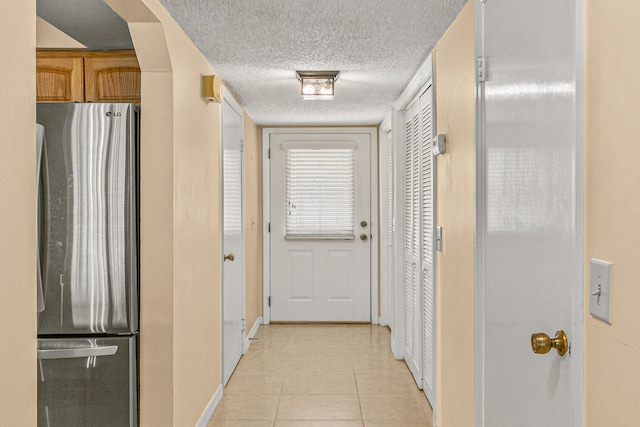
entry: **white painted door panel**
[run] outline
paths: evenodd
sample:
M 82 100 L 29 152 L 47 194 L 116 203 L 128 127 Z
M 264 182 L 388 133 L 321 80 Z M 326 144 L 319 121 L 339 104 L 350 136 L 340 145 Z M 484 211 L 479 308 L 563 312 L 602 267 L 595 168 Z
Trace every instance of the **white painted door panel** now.
M 405 339 L 404 358 L 419 388 L 423 389 L 431 404 L 435 407 L 435 302 L 433 236 L 434 216 L 434 182 L 432 145 L 433 131 L 433 90 L 430 85 L 404 113 L 404 246 L 403 250 L 404 264 L 404 276 L 403 280 L 405 309 Z
M 393 329 L 393 304 L 394 266 L 395 259 L 394 246 L 394 177 L 393 134 L 392 130 L 388 130 L 382 136 L 380 148 L 380 211 L 380 234 L 381 238 L 380 255 L 380 323 Z
M 421 250 L 420 239 L 421 215 L 420 202 L 421 198 L 420 177 L 421 173 L 420 166 L 421 142 L 419 101 L 417 101 L 406 111 L 404 117 L 405 135 L 404 176 L 405 180 L 404 195 L 404 246 L 403 250 L 404 264 L 404 277 L 403 281 L 405 309 L 405 339 L 404 358 L 419 388 L 422 388 L 423 322 L 423 308 L 421 278 Z
M 576 66 L 581 57 L 576 16 L 580 14 L 580 2 L 547 0 L 535 2 L 514 2 L 510 0 L 490 0 L 485 3 L 476 0 L 478 55 L 486 58 L 487 81 L 479 86 L 479 116 L 477 173 L 476 312 L 476 383 L 478 400 L 476 423 L 480 426 L 582 426 L 581 402 L 582 336 L 581 322 L 582 220 L 582 143 L 580 135 L 578 73 Z M 544 332 L 553 337 L 560 328 L 565 331 L 574 350 L 561 358 L 554 349 L 546 355 L 533 354 L 530 343 L 531 333 Z
M 271 162 L 270 168 L 271 204 L 271 321 L 370 321 L 370 234 L 370 134 L 279 134 L 273 133 L 270 138 Z M 336 148 L 341 150 L 347 147 L 353 148 L 353 184 L 354 191 L 352 219 L 350 238 L 325 236 L 302 237 L 287 234 L 287 218 L 291 219 L 292 212 L 298 206 L 288 206 L 287 193 L 287 180 L 291 170 L 287 150 L 295 149 L 312 150 L 332 149 Z M 366 221 L 367 225 L 362 226 L 360 221 Z M 361 234 L 367 239 L 361 241 Z M 322 211 L 322 206 L 314 206 Z M 318 179 L 317 186 L 322 185 Z
M 242 117 L 239 112 L 230 105 L 226 100 L 222 101 L 222 120 L 223 128 L 222 132 L 223 154 L 223 251 L 227 258 L 223 262 L 223 304 L 222 308 L 223 316 L 223 380 L 226 384 L 238 363 L 243 351 L 244 327 L 244 266 L 243 223 L 243 189 L 242 185 L 243 165 Z
M 432 152 L 433 127 L 433 88 L 429 87 L 419 98 L 421 137 L 420 170 L 421 168 L 420 180 L 421 198 L 420 202 L 421 218 L 421 276 L 422 298 L 422 339 L 422 357 L 423 389 L 433 407 L 435 405 L 435 344 L 436 340 L 435 329 L 435 314 L 434 245 L 433 237 L 434 221 L 434 159 Z

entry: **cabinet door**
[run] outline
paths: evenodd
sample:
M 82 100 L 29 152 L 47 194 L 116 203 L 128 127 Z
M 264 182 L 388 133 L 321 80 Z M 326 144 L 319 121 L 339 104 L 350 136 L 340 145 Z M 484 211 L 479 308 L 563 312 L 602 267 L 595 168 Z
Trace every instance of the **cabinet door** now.
M 125 102 L 140 103 L 140 85 L 141 77 L 139 65 L 135 56 L 100 56 L 96 57 L 85 57 L 85 76 L 86 102 Z
M 44 57 L 38 56 L 36 59 L 36 78 L 37 102 L 82 102 L 84 98 L 83 57 Z

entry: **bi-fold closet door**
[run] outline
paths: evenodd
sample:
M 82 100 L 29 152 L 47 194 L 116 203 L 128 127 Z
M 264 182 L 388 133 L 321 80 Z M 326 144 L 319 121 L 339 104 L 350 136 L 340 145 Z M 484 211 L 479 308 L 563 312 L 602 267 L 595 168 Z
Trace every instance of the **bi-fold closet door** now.
M 411 371 L 419 387 L 423 388 L 432 405 L 435 405 L 435 304 L 434 249 L 433 231 L 434 227 L 434 158 L 432 152 L 433 128 L 433 90 L 431 84 L 410 105 L 404 114 L 404 154 L 403 159 L 404 179 L 403 206 L 404 210 L 403 267 L 405 360 Z
M 394 162 L 394 150 L 393 131 L 392 127 L 382 125 L 381 129 L 380 146 L 379 150 L 380 156 L 380 196 L 381 200 L 380 207 L 380 318 L 380 324 L 388 326 L 393 330 L 394 326 L 393 318 L 394 314 L 394 276 L 395 272 L 394 265 L 395 259 L 394 230 L 395 226 L 394 222 L 394 175 L 395 171 Z

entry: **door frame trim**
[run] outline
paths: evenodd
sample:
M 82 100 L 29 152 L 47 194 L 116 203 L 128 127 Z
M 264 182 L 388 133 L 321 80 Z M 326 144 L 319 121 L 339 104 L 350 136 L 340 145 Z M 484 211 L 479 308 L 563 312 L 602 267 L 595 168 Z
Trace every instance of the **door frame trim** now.
M 242 354 L 245 354 L 245 341 L 247 333 L 246 328 L 246 243 L 245 210 L 246 206 L 245 193 L 245 171 L 244 148 L 245 141 L 244 126 L 244 111 L 231 92 L 223 84 L 222 89 L 222 103 L 226 103 L 240 116 L 241 126 L 242 155 L 241 160 L 242 165 L 241 182 L 242 234 L 241 242 L 242 254 L 241 258 L 242 266 L 242 318 L 245 323 L 245 330 L 242 337 Z M 223 201 L 224 183 L 224 161 L 223 156 L 224 146 L 223 133 L 224 114 L 221 106 L 220 111 L 221 118 L 220 125 L 220 157 L 220 174 L 222 186 L 222 190 L 220 195 L 221 205 L 221 214 L 222 234 L 221 238 L 222 256 L 224 256 L 224 205 Z M 222 304 L 221 311 L 223 323 L 221 331 L 222 345 L 221 351 L 222 385 L 226 386 L 224 379 L 225 374 L 224 327 L 224 304 Z M 221 260 L 221 301 L 224 302 L 224 260 Z
M 262 133 L 262 156 L 263 198 L 262 212 L 263 220 L 263 324 L 269 324 L 271 320 L 269 301 L 270 293 L 270 263 L 271 259 L 269 226 L 270 220 L 270 161 L 268 153 L 271 134 L 293 134 L 297 133 L 320 134 L 369 134 L 371 146 L 370 153 L 370 194 L 371 198 L 370 215 L 371 246 L 370 261 L 370 319 L 372 324 L 379 324 L 379 270 L 378 266 L 379 258 L 379 227 L 378 174 L 378 127 L 312 127 L 308 128 L 294 127 L 285 128 L 263 128 Z
M 584 289 L 585 285 L 584 268 L 584 132 L 585 123 L 584 114 L 584 58 L 585 40 L 584 33 L 585 27 L 584 0 L 575 0 L 576 15 L 575 40 L 576 53 L 575 64 L 575 80 L 576 89 L 575 112 L 576 161 L 575 168 L 576 190 L 575 210 L 576 232 L 575 244 L 577 265 L 574 274 L 577 280 L 572 285 L 572 312 L 573 334 L 571 341 L 571 356 L 575 361 L 571 367 L 571 388 L 572 394 L 570 398 L 575 417 L 574 427 L 584 426 Z M 485 326 L 482 314 L 484 310 L 484 272 L 482 268 L 484 264 L 484 241 L 480 232 L 484 223 L 484 207 L 482 203 L 485 189 L 483 171 L 481 167 L 485 154 L 484 137 L 484 110 L 482 101 L 484 96 L 484 85 L 479 81 L 475 72 L 474 92 L 475 126 L 474 235 L 474 349 L 475 426 L 483 427 L 484 413 L 484 344 L 482 337 Z M 484 56 L 483 29 L 483 0 L 474 0 L 474 54 L 476 58 Z
M 574 342 L 580 343 L 571 350 L 574 358 L 578 362 L 572 365 L 573 369 L 572 375 L 574 395 L 574 407 L 576 419 L 576 427 L 583 426 L 585 413 L 584 402 L 584 368 L 585 364 L 584 349 L 584 303 L 585 274 L 584 270 L 585 258 L 585 222 L 584 218 L 585 204 L 585 119 L 584 115 L 585 107 L 584 95 L 585 81 L 585 11 L 584 0 L 576 0 L 576 26 L 575 30 L 576 56 L 575 60 L 576 96 L 575 108 L 576 120 L 576 179 L 577 185 L 576 198 L 576 219 L 579 232 L 576 241 L 577 253 L 581 261 L 577 265 L 576 277 L 581 278 L 580 283 L 574 286 L 573 293 L 572 315 L 574 326 Z
M 385 114 L 385 117 L 379 127 L 379 161 L 381 162 L 378 167 L 379 173 L 379 193 L 380 199 L 378 203 L 378 213 L 380 221 L 380 243 L 379 247 L 380 253 L 380 309 L 379 324 L 383 326 L 388 326 L 393 332 L 394 316 L 394 304 L 395 260 L 395 238 L 393 224 L 391 229 L 392 237 L 392 245 L 390 250 L 392 261 L 391 275 L 392 279 L 391 283 L 387 285 L 391 288 L 391 293 L 388 297 L 390 300 L 389 304 L 390 312 L 386 311 L 383 299 L 382 286 L 385 281 L 383 270 L 386 272 L 384 265 L 383 252 L 387 254 L 387 249 L 383 249 L 386 243 L 382 241 L 383 237 L 388 231 L 384 220 L 387 219 L 384 215 L 387 209 L 386 188 L 383 184 L 383 177 L 385 176 L 387 164 L 382 163 L 384 149 L 382 149 L 383 140 L 386 148 L 387 135 L 391 133 L 391 160 L 392 169 L 391 184 L 392 188 L 391 195 L 391 223 L 395 224 L 395 169 L 395 155 L 393 118 L 393 108 Z
M 437 133 L 436 124 L 435 80 L 433 74 L 434 65 L 432 52 L 427 57 L 397 100 L 393 103 L 393 107 L 390 111 L 391 129 L 393 133 L 394 149 L 394 209 L 395 221 L 394 244 L 395 253 L 394 260 L 394 321 L 392 331 L 392 349 L 395 358 L 399 360 L 404 359 L 405 338 L 404 263 L 404 200 L 405 166 L 404 162 L 405 136 L 404 120 L 406 111 L 431 85 L 434 89 L 433 96 L 433 128 Z M 433 165 L 434 174 L 433 193 L 434 209 L 434 228 L 437 221 L 437 200 L 435 176 L 437 171 L 437 161 L 435 159 Z M 434 292 L 437 293 L 437 286 L 436 255 L 434 250 Z M 437 345 L 437 299 L 435 305 L 436 312 L 434 322 L 436 329 L 436 347 Z M 435 421 L 436 407 L 433 412 Z

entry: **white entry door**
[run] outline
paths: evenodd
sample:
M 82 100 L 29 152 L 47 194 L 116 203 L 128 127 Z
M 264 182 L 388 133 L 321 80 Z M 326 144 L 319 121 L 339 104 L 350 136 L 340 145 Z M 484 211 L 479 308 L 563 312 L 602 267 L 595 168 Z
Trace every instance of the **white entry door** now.
M 370 152 L 372 140 L 370 134 L 279 134 L 275 133 L 270 135 L 271 251 L 271 321 L 370 321 L 370 261 L 371 251 Z
M 244 284 L 243 181 L 243 126 L 242 111 L 237 103 L 226 95 L 222 102 L 223 182 L 223 287 L 222 291 L 223 297 L 223 380 L 226 384 L 243 354 L 244 326 Z
M 543 0 L 534 2 L 503 0 L 479 1 L 475 3 L 479 26 L 476 31 L 478 57 L 485 57 L 485 83 L 479 83 L 478 169 L 476 223 L 476 354 L 477 426 L 582 426 L 582 296 L 583 240 L 582 199 L 583 180 L 582 103 L 582 39 L 582 1 Z M 570 350 L 562 356 L 554 349 L 544 355 L 533 352 L 532 333 L 545 333 L 553 339 L 561 329 L 567 334 Z

